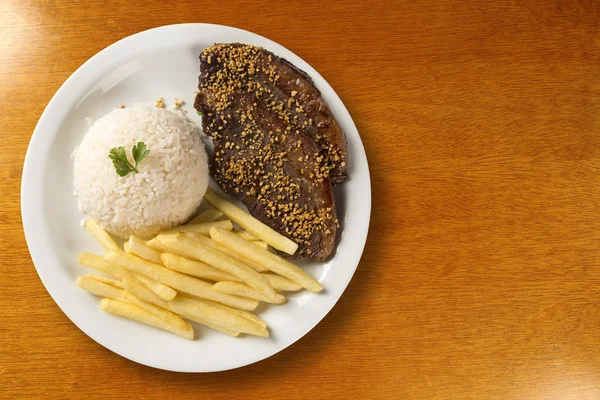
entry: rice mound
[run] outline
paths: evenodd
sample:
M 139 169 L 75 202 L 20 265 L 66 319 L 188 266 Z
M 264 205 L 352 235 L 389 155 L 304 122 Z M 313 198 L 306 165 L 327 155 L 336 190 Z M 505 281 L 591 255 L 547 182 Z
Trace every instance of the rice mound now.
M 162 229 L 172 227 L 185 222 L 195 213 L 207 189 L 209 176 L 206 151 L 200 139 L 197 126 L 186 119 L 181 112 L 141 105 L 116 110 L 97 120 L 91 127 L 74 153 L 74 180 L 75 194 L 78 198 L 80 210 L 86 213 L 110 233 L 122 238 L 127 238 L 132 234 L 142 238 L 149 238 Z M 137 166 L 139 173 L 131 172 L 123 177 L 118 175 L 109 156 L 110 149 L 123 145 L 130 163 L 134 165 L 131 153 L 132 147 L 139 142 L 144 142 L 151 153 Z

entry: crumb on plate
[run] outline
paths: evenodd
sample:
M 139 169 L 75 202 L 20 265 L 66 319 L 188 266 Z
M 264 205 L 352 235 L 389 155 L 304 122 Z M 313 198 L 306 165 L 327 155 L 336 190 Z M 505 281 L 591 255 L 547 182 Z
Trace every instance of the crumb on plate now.
M 175 100 L 172 106 L 172 109 L 180 109 L 183 104 L 185 104 L 184 100 L 177 100 L 177 98 L 175 98 Z

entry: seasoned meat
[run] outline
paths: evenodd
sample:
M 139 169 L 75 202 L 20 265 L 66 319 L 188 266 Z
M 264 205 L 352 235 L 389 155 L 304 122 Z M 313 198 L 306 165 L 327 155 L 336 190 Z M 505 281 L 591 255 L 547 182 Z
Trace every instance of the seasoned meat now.
M 309 77 L 286 61 L 261 48 L 239 44 L 216 44 L 204 50 L 200 57 L 200 78 L 199 91 L 194 106 L 201 113 L 204 132 L 212 137 L 215 147 L 211 160 L 210 170 L 213 177 L 223 190 L 241 199 L 253 216 L 298 243 L 299 248 L 294 257 L 324 260 L 333 252 L 337 222 L 331 182 L 340 183 L 347 179 L 345 136 Z

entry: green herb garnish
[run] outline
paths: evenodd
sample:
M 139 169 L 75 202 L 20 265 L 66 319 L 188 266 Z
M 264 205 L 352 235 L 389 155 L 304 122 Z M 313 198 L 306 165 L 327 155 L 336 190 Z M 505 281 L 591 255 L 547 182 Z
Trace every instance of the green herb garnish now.
M 202 116 L 202 113 L 199 111 L 197 111 L 197 114 L 200 116 Z
M 122 177 L 131 172 L 139 172 L 137 168 L 139 164 L 150 152 L 146 147 L 145 142 L 138 142 L 132 149 L 132 156 L 135 162 L 135 167 L 128 160 L 124 147 L 121 146 L 113 148 L 109 153 L 109 158 L 113 160 L 113 164 L 118 175 Z

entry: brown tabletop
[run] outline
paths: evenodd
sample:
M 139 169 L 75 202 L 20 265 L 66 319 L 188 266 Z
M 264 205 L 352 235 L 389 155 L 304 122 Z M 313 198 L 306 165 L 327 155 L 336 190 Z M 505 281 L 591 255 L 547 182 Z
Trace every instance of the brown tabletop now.
M 295 2 L 197 1 L 172 2 L 4 0 L 0 6 L 0 102 L 2 106 L 0 152 L 0 398 L 147 398 L 464 399 L 600 399 L 600 10 L 598 1 L 444 1 L 328 2 L 307 0 Z M 373 207 L 369 238 L 358 271 L 337 306 L 316 328 L 294 345 L 271 358 L 242 369 L 212 374 L 179 374 L 152 369 L 127 360 L 98 345 L 75 327 L 55 304 L 39 280 L 26 247 L 20 216 L 20 178 L 26 149 L 37 120 L 56 90 L 83 62 L 108 45 L 131 34 L 156 26 L 186 22 L 207 22 L 235 26 L 266 36 L 292 50 L 319 71 L 342 98 L 354 119 L 366 149 L 372 177 Z

